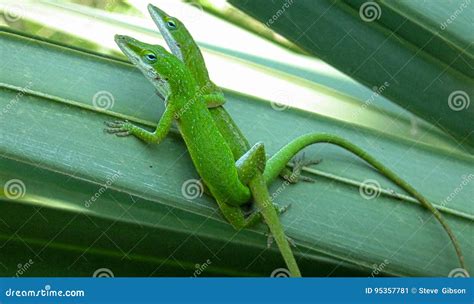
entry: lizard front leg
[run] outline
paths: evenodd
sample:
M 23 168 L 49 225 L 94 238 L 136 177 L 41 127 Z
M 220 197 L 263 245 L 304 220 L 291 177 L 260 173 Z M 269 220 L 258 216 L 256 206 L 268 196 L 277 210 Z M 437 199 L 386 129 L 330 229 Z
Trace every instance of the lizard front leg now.
M 107 128 L 104 130 L 108 133 L 121 137 L 132 135 L 147 143 L 154 143 L 158 144 L 165 138 L 169 131 L 171 127 L 173 120 L 175 112 L 173 106 L 168 106 L 162 116 L 154 132 L 150 132 L 127 121 L 106 122 Z

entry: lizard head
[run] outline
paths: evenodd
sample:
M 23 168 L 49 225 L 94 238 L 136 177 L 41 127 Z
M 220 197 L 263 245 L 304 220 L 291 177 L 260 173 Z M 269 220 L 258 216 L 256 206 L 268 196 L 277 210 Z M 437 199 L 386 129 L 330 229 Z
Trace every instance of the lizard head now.
M 184 60 L 182 53 L 189 48 L 185 45 L 193 41 L 192 37 L 189 33 L 186 28 L 180 20 L 167 14 L 163 11 L 149 3 L 148 8 L 149 12 L 153 20 L 158 27 L 163 37 L 170 48 L 173 54 L 179 57 L 180 60 Z
M 195 80 L 189 76 L 189 72 L 185 65 L 177 58 L 172 54 L 167 51 L 160 45 L 153 45 L 145 43 L 131 37 L 122 35 L 115 35 L 115 41 L 121 50 L 129 59 L 132 63 L 140 69 L 147 79 L 151 81 L 155 86 L 166 84 L 168 92 L 175 90 L 188 90 L 196 85 L 192 82 L 187 86 L 188 82 Z

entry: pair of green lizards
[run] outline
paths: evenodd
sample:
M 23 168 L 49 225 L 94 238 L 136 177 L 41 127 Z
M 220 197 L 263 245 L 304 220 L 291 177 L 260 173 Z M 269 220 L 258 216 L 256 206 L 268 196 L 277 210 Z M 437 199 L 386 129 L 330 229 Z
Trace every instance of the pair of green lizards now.
M 267 160 L 263 143 L 259 142 L 251 146 L 223 106 L 225 99 L 221 90 L 210 80 L 204 60 L 199 48 L 183 24 L 151 4 L 147 8 L 173 54 L 167 52 L 163 47 L 144 43 L 128 36 L 116 35 L 115 40 L 122 51 L 155 87 L 165 99 L 166 108 L 154 132 L 150 132 L 126 121 L 107 122 L 106 131 L 117 136 L 127 136 L 132 135 L 148 143 L 160 143 L 166 136 L 175 120 L 197 171 L 212 196 L 216 201 L 223 215 L 234 228 L 239 230 L 259 222 L 263 216 L 292 276 L 299 277 L 301 274 L 279 219 L 279 210 L 272 202 L 267 187 L 278 175 L 287 170 L 286 165 L 298 152 L 309 145 L 322 142 L 334 144 L 356 154 L 414 197 L 437 218 L 451 239 L 462 267 L 466 269 L 460 246 L 454 234 L 439 211 L 417 191 L 381 163 L 361 149 L 342 138 L 328 134 L 307 134 L 299 137 L 283 147 L 274 155 Z M 252 199 L 258 209 L 247 217 L 241 207 Z M 300 162 L 295 166 L 298 173 L 304 162 Z

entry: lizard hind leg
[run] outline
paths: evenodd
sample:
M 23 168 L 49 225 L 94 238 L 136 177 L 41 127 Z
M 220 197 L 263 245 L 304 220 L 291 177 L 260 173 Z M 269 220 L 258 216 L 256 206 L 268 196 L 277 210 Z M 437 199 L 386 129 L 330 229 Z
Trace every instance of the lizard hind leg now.
M 243 155 L 237 160 L 235 164 L 237 168 L 238 174 L 240 180 L 243 184 L 247 185 L 257 172 L 263 173 L 265 169 L 266 159 L 265 151 L 263 143 L 258 142 Z
M 249 227 L 253 226 L 262 221 L 262 217 L 261 213 L 256 211 L 252 212 L 246 217 L 244 212 L 240 206 L 233 206 L 229 205 L 224 202 L 217 201 L 219 208 L 226 219 L 233 227 L 234 229 L 239 230 Z
M 225 102 L 225 97 L 220 93 L 211 93 L 209 94 L 203 95 L 202 98 L 208 108 L 212 108 L 219 107 L 224 105 L 226 101 Z

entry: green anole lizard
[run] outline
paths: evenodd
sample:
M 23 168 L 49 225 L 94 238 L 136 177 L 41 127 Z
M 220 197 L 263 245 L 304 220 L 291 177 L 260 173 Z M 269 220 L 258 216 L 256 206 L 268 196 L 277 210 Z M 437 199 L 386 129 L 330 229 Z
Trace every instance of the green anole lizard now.
M 202 95 L 220 132 L 230 147 L 236 160 L 250 149 L 250 145 L 248 141 L 227 111 L 222 105 L 225 103 L 224 95 L 221 89 L 211 81 L 203 56 L 197 44 L 183 23 L 178 19 L 168 15 L 163 11 L 149 3 L 148 9 L 151 16 L 171 51 L 174 55 L 184 62 L 195 79 Z M 294 183 L 300 180 L 309 181 L 314 181 L 310 178 L 300 175 L 301 168 L 306 165 L 316 164 L 320 161 L 306 161 L 302 158 L 296 158 L 294 162 L 293 172 L 289 172 L 285 166 L 279 174 L 289 182 Z M 274 180 L 266 180 L 268 186 Z
M 268 161 L 265 173 L 266 180 L 274 179 L 278 173 L 295 154 L 307 145 L 318 142 L 330 142 L 345 148 L 355 153 L 380 170 L 410 193 L 419 199 L 426 208 L 426 205 L 431 206 L 427 201 L 406 183 L 402 181 L 394 174 L 374 159 L 369 156 L 363 151 L 344 140 L 331 135 L 323 134 L 301 136 L 283 149 Z M 271 205 L 267 190 L 258 171 L 246 170 L 253 173 L 246 177 L 245 172 L 238 176 L 249 182 L 250 187 L 258 205 L 263 206 L 262 210 L 272 210 L 276 217 L 268 216 L 266 217 L 273 218 L 272 222 L 278 221 L 275 210 L 267 207 Z M 252 216 L 248 219 L 244 219 L 240 209 L 224 204 L 217 199 L 222 211 L 228 220 L 237 228 L 244 228 L 247 224 L 255 222 L 258 216 Z M 128 135 L 131 133 L 145 140 L 147 140 L 140 136 L 141 132 L 131 132 L 136 128 L 127 123 L 112 124 L 112 132 L 118 132 L 118 135 Z M 248 153 L 249 159 L 254 159 L 248 163 L 260 164 L 261 170 L 264 165 L 264 154 L 262 157 L 263 145 L 257 145 Z M 292 256 L 290 248 L 282 249 L 282 243 L 287 243 L 282 232 L 279 239 L 274 232 L 275 237 L 284 257 L 286 252 L 286 259 L 290 269 L 294 274 L 298 274 L 296 263 L 289 262 L 288 253 Z M 160 73 L 153 69 L 145 69 L 141 67 L 145 74 L 156 86 L 168 84 L 168 80 L 164 81 L 162 77 L 156 77 Z M 436 209 L 430 209 L 441 222 L 452 239 L 462 264 L 462 256 L 453 235 Z M 139 56 L 132 56 L 126 53 L 132 61 L 140 66 L 140 60 Z M 193 104 L 202 96 L 191 95 L 191 99 L 187 102 Z M 197 95 L 204 95 L 200 89 Z M 245 164 L 241 163 L 241 169 L 245 168 Z M 237 205 L 241 204 L 237 197 Z M 179 109 L 175 112 L 180 113 L 182 109 Z M 221 194 L 227 191 L 224 186 L 224 190 Z M 142 45 L 145 50 L 147 45 Z M 205 178 L 203 178 L 207 185 L 208 183 Z M 231 199 L 226 203 L 232 203 Z M 267 221 L 271 229 L 271 224 Z M 160 125 L 164 120 L 162 118 Z M 164 115 L 163 118 L 169 117 Z
M 242 229 L 257 222 L 263 216 L 276 242 L 292 276 L 302 276 L 285 235 L 276 210 L 270 198 L 263 175 L 266 159 L 263 144 L 257 143 L 238 160 L 234 161 L 233 153 L 218 129 L 200 93 L 199 88 L 187 68 L 180 60 L 160 46 L 146 44 L 126 36 L 116 36 L 116 42 L 127 57 L 133 62 L 155 86 L 160 85 L 165 81 L 169 89 L 169 94 L 166 101 L 166 109 L 161 118 L 155 131 L 149 132 L 128 122 L 118 122 L 108 123 L 108 132 L 123 136 L 133 135 L 146 142 L 159 143 L 165 138 L 175 119 L 180 132 L 186 144 L 189 153 L 198 173 L 219 205 L 222 212 L 230 223 L 237 229 Z M 250 200 L 252 194 L 259 211 L 246 218 L 239 207 Z
M 177 18 L 170 15 L 149 3 L 148 9 L 151 16 L 173 54 L 183 61 L 195 79 L 202 93 L 219 102 L 212 102 L 206 101 L 213 118 L 222 135 L 233 151 L 235 159 L 240 158 L 250 147 L 249 143 L 223 106 L 224 102 L 223 93 L 210 79 L 203 56 L 197 44 L 183 23 Z M 326 142 L 335 144 L 348 150 L 365 160 L 392 181 L 419 200 L 421 204 L 431 212 L 442 225 L 453 242 L 461 263 L 463 264 L 461 249 L 454 235 L 439 211 L 417 191 L 385 166 L 356 146 L 343 139 L 327 134 L 315 134 L 304 136 L 295 140 L 292 144 L 288 145 L 267 161 L 264 177 L 268 186 L 275 179 L 278 174 L 285 176 L 290 182 L 306 178 L 298 175 L 304 165 L 316 164 L 317 161 L 302 161 L 295 162 L 293 173 L 289 174 L 282 166 L 289 162 L 291 158 L 308 145 L 319 142 Z

